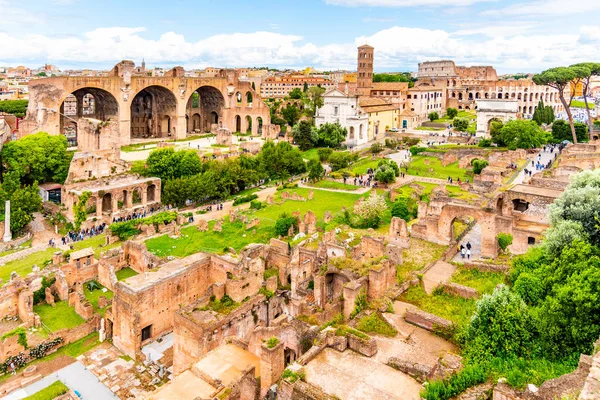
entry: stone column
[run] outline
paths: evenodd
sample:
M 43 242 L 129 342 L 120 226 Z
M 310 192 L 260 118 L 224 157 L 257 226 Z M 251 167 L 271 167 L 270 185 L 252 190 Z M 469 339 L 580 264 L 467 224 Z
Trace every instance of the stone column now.
M 102 218 L 102 197 L 98 194 L 96 198 L 96 216 L 98 219 Z
M 284 349 L 283 343 L 279 342 L 276 346 L 270 349 L 263 343 L 261 347 L 260 363 L 261 381 L 261 398 L 265 396 L 271 386 L 277 382 L 280 379 L 285 368 Z
M 12 237 L 10 227 L 10 200 L 6 200 L 5 207 L 5 230 L 4 234 L 3 239 L 4 242 L 8 242 L 12 240 Z

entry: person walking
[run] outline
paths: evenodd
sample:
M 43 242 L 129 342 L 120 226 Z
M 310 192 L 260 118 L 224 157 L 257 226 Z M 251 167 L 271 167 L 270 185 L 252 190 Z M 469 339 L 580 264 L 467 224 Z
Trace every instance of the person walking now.
M 471 246 L 470 242 L 467 242 L 466 247 L 468 250 L 471 250 L 472 246 Z
M 464 259 L 466 254 L 466 252 L 465 248 L 461 246 L 462 247 L 461 250 L 461 255 L 462 259 Z
M 467 248 L 466 252 L 467 258 L 468 259 L 470 259 L 471 254 L 471 250 Z

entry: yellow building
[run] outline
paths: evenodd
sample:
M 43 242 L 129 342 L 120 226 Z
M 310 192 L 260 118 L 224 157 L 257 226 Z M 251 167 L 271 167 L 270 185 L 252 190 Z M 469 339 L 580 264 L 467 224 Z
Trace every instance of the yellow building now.
M 343 76 L 343 82 L 348 83 L 356 83 L 357 81 L 357 73 L 355 72 L 351 73 L 345 73 Z
M 577 82 L 579 83 L 575 84 L 572 82 L 571 83 L 571 92 L 573 97 L 579 97 L 583 96 L 583 83 L 581 82 Z
M 386 132 L 393 128 L 398 128 L 398 120 L 400 111 L 399 107 L 384 99 L 371 97 L 360 97 L 359 104 L 361 110 L 368 114 L 368 140 L 370 141 L 379 139 L 385 136 Z

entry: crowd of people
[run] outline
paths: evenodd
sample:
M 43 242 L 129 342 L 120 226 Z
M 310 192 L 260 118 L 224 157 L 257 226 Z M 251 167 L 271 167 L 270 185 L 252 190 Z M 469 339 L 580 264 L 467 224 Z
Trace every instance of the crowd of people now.
M 101 224 L 96 226 L 92 226 L 91 228 L 82 229 L 78 231 L 69 231 L 65 236 L 61 237 L 61 243 L 63 247 L 71 243 L 76 242 L 102 234 L 105 230 L 107 225 L 105 222 Z M 56 242 L 55 238 L 49 239 L 49 244 L 52 248 L 56 246 Z
M 467 259 L 470 259 L 471 254 L 471 250 L 472 246 L 470 242 L 468 242 L 467 241 L 466 246 L 461 244 L 459 248 L 459 251 L 463 260 L 466 256 Z

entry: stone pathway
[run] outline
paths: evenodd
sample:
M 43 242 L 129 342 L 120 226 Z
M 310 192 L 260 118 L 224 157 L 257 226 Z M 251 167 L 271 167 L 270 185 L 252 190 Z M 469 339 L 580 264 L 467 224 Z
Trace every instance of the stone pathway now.
M 163 356 L 166 350 L 173 347 L 174 343 L 174 333 L 170 333 L 162 337 L 162 342 L 155 341 L 148 344 L 142 348 L 142 353 L 146 355 L 146 359 L 153 362 L 160 360 Z
M 528 159 L 528 163 L 525 168 L 532 170 L 533 168 L 532 175 L 534 176 L 539 173 L 543 173 L 543 170 L 539 171 L 535 169 L 535 163 L 537 163 L 538 155 L 542 155 L 541 156 L 540 162 L 545 165 L 549 161 L 554 159 L 554 155 L 558 153 L 556 151 L 552 153 L 548 152 L 541 151 Z M 520 184 L 526 182 L 528 182 L 531 178 L 525 176 L 524 170 L 521 170 L 518 176 L 514 179 L 513 184 Z M 534 164 L 532 167 L 531 161 L 533 160 Z
M 82 399 L 107 400 L 119 399 L 116 395 L 98 380 L 95 375 L 80 362 L 76 362 L 55 372 L 32 384 L 16 391 L 4 397 L 5 400 L 19 400 L 29 396 L 43 389 L 56 381 L 60 380 L 71 389 L 79 393 Z
M 35 246 L 16 252 L 7 255 L 0 258 L 0 265 L 4 265 L 9 262 L 16 260 L 22 259 L 34 253 L 46 250 L 50 246 L 46 245 L 41 245 Z
M 362 187 L 358 189 L 354 190 L 343 190 L 324 188 L 318 188 L 307 185 L 303 183 L 298 182 L 298 186 L 302 188 L 317 190 L 321 191 L 334 192 L 342 193 L 355 194 L 363 194 L 367 192 L 373 188 L 370 187 Z M 343 180 L 334 180 L 337 182 L 343 183 Z
M 467 242 L 471 244 L 471 260 L 476 260 L 481 258 L 481 228 L 480 224 L 476 223 L 458 244 L 458 246 L 463 245 L 466 247 Z M 467 261 L 467 258 L 463 259 L 460 253 L 457 253 L 452 261 L 462 262 Z
M 423 282 L 426 293 L 431 295 L 435 289 L 443 282 L 449 280 L 453 274 L 456 268 L 455 265 L 439 260 L 423 275 Z

